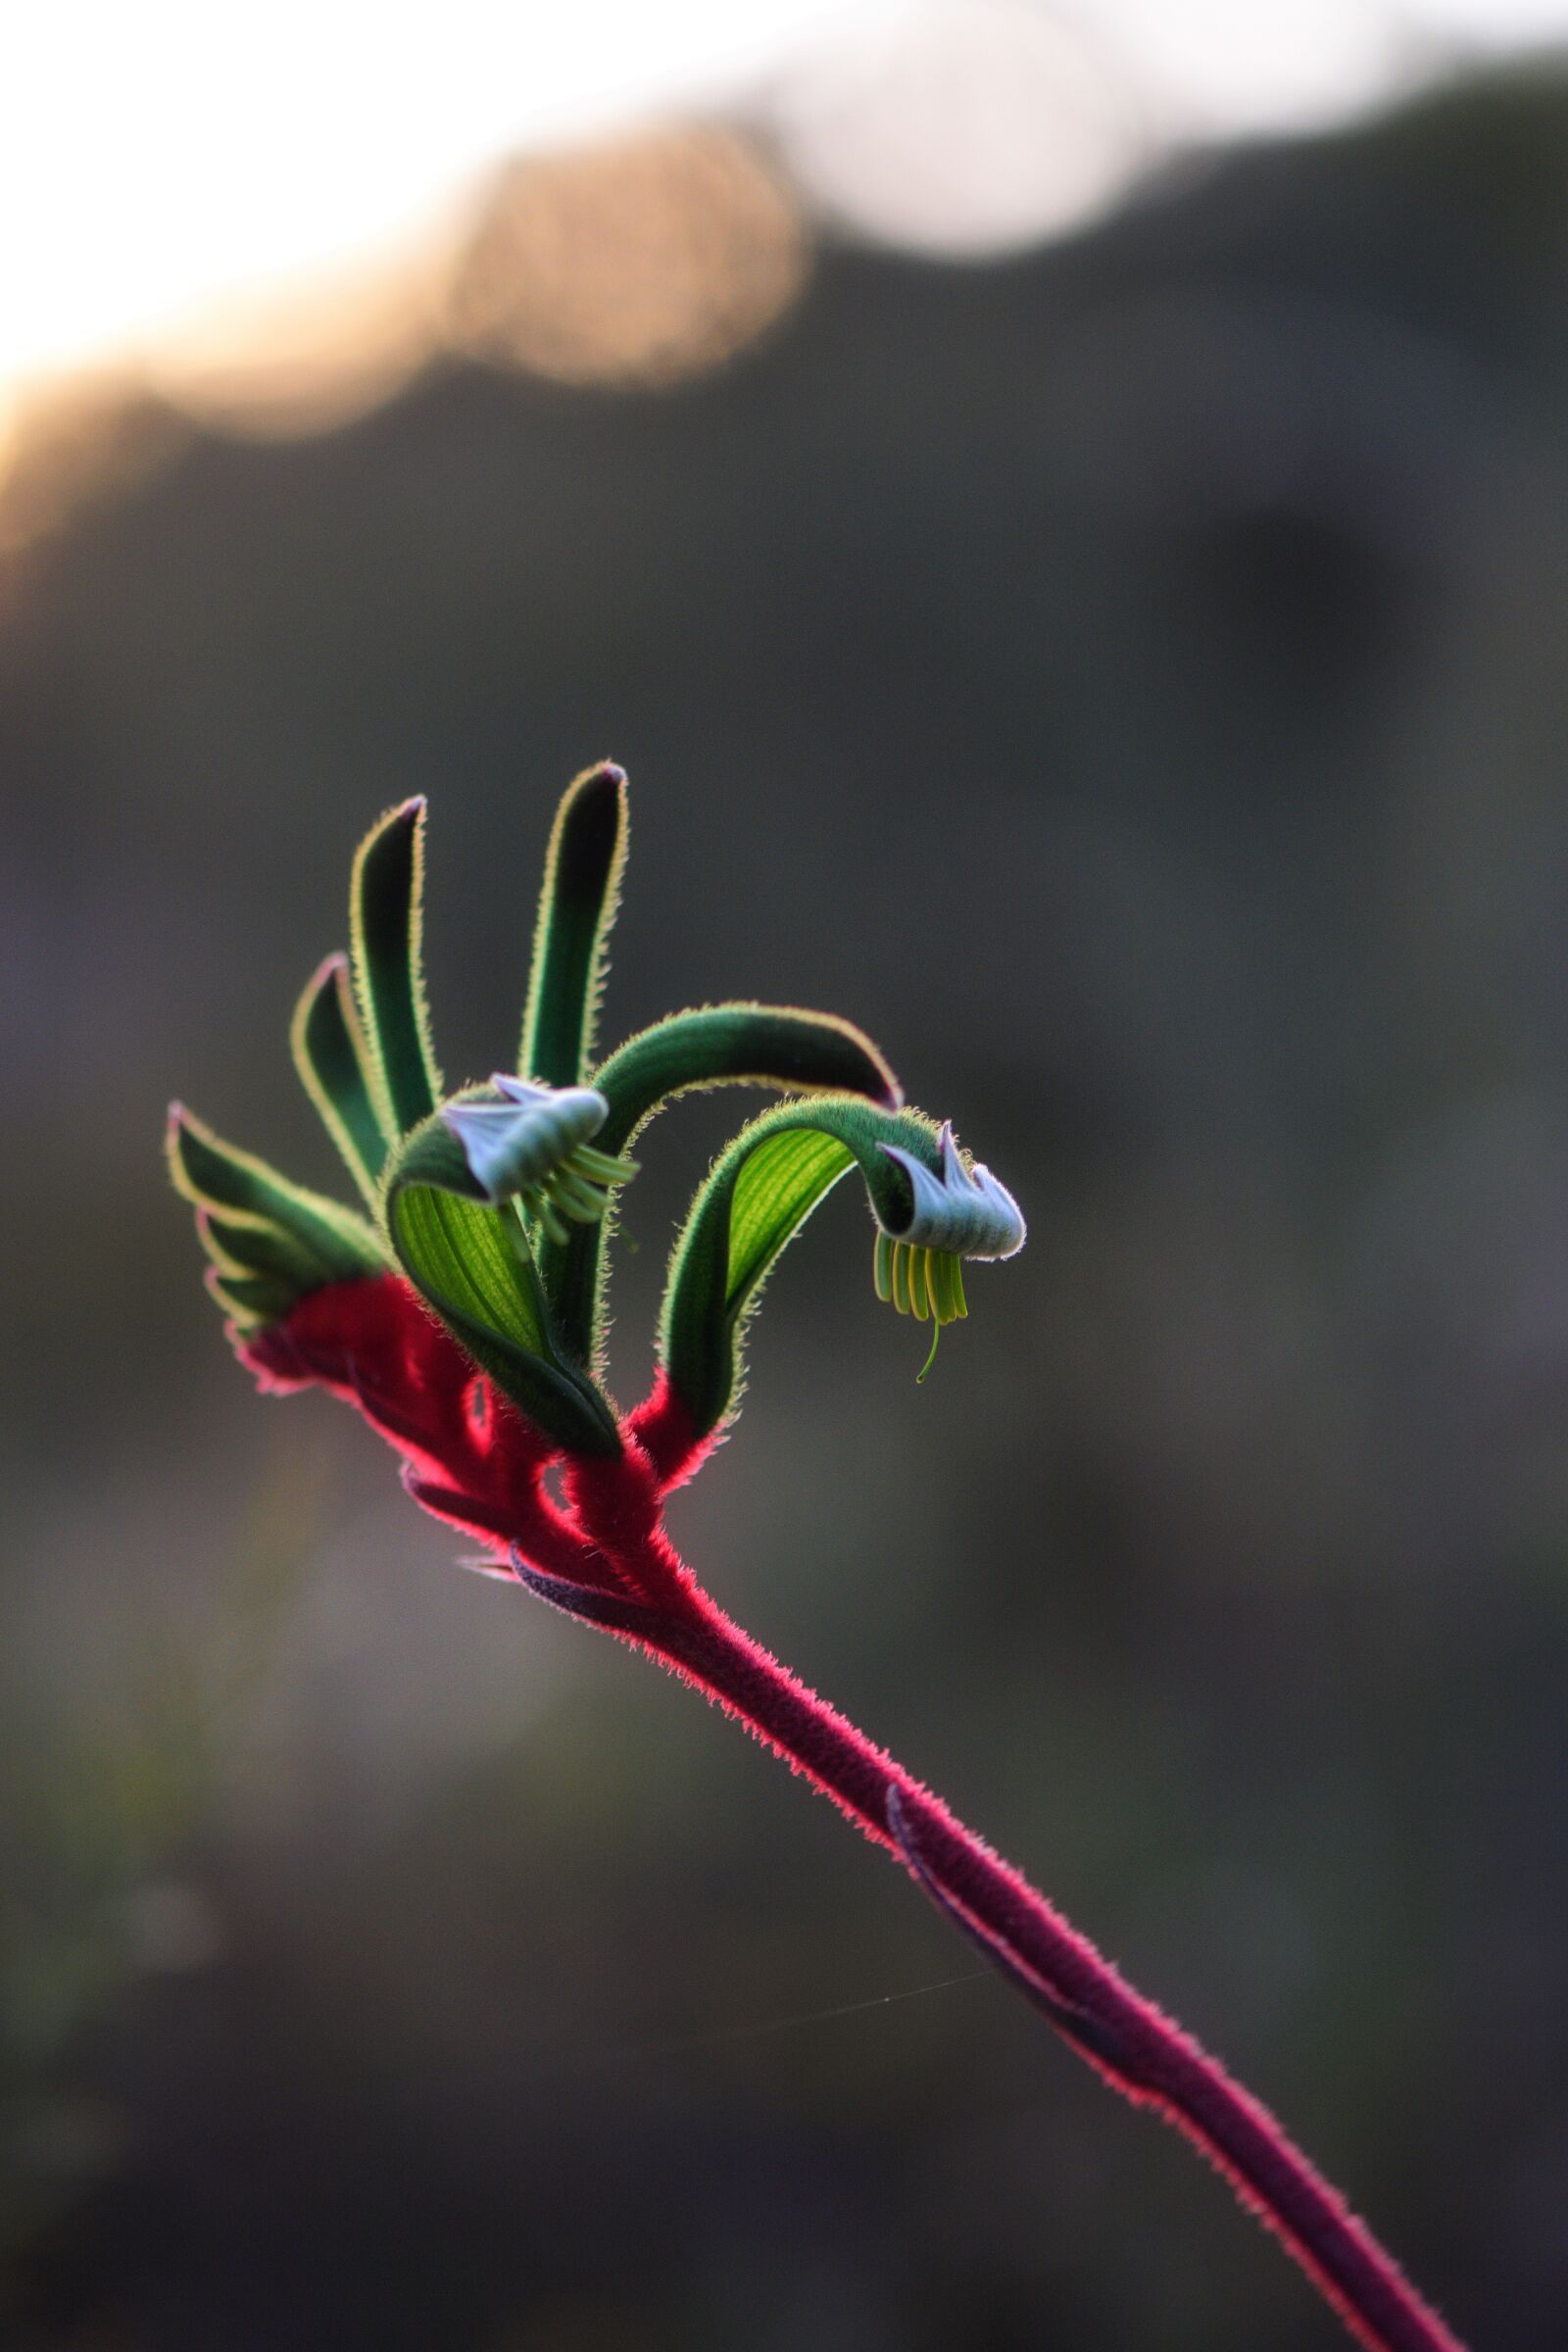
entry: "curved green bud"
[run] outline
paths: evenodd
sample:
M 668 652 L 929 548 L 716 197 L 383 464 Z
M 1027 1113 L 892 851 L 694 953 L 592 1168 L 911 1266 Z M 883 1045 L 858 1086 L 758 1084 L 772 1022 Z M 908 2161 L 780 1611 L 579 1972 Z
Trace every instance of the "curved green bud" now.
M 377 1205 L 380 1176 L 394 1134 L 392 1118 L 358 1017 L 347 957 L 336 953 L 323 960 L 300 997 L 291 1024 L 290 1041 L 295 1063 L 305 1088 L 371 1209 Z
M 781 1252 L 822 1199 L 852 1167 L 858 1167 L 880 1225 L 906 1226 L 913 1215 L 913 1188 L 905 1160 L 938 1174 L 941 1156 L 936 1126 L 912 1111 L 895 1112 L 839 1096 L 787 1103 L 754 1120 L 719 1158 L 697 1196 L 672 1257 L 662 1323 L 661 1353 L 669 1382 L 691 1415 L 696 1436 L 704 1437 L 736 1409 L 742 1377 L 742 1348 L 746 1321 Z
M 177 1102 L 171 1107 L 167 1144 L 171 1174 L 175 1187 L 196 1207 L 198 1229 L 221 1288 L 214 1291 L 241 1323 L 250 1326 L 278 1319 L 306 1293 L 329 1283 L 384 1273 L 388 1262 L 373 1232 L 364 1219 L 332 1200 L 293 1184 L 259 1158 L 228 1144 Z
M 893 1109 L 904 1100 L 898 1080 L 870 1038 L 848 1020 L 800 1008 L 742 1002 L 681 1011 L 627 1039 L 593 1074 L 593 1086 L 609 1105 L 597 1147 L 611 1155 L 623 1153 L 649 1120 L 678 1095 L 728 1085 L 761 1086 L 813 1095 L 833 1090 Z M 564 1342 L 584 1363 L 596 1360 L 603 1326 L 604 1229 L 583 1228 L 561 1245 L 541 1249 L 540 1267 Z
M 1008 1257 L 1024 1245 L 1024 1221 L 1010 1195 L 983 1166 L 966 1167 L 948 1123 L 939 1128 L 916 1112 L 889 1112 L 866 1103 L 831 1098 L 786 1104 L 753 1121 L 719 1158 L 696 1199 L 672 1258 L 660 1339 L 664 1369 L 702 1438 L 737 1409 L 745 1325 L 780 1253 L 841 1177 L 858 1165 L 878 1229 L 875 1261 L 877 1295 L 938 1328 L 966 1314 L 959 1259 Z
M 431 1044 L 422 973 L 422 899 L 424 800 L 417 796 L 386 813 L 364 840 L 355 856 L 351 888 L 351 920 L 354 983 L 368 1051 L 377 1105 L 388 1110 L 392 1135 L 406 1134 L 432 1110 L 441 1093 L 440 1077 Z
M 552 827 L 536 925 L 529 988 L 518 1059 L 519 1074 L 557 1087 L 575 1087 L 586 1074 L 605 979 L 608 936 L 617 908 L 627 839 L 626 777 L 619 767 L 605 761 L 578 776 L 564 795 Z
M 449 1121 L 449 1110 L 434 1114 L 408 1138 L 389 1167 L 384 1198 L 386 1234 L 397 1262 L 466 1353 L 532 1423 L 569 1452 L 604 1455 L 615 1453 L 621 1445 L 612 1407 L 595 1384 L 569 1360 L 560 1346 L 520 1214 L 514 1204 L 495 1206 Z

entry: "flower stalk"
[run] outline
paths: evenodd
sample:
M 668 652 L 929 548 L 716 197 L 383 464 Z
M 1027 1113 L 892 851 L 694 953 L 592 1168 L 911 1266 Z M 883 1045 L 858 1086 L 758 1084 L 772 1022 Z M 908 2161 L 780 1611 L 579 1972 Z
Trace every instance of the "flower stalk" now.
M 740 1410 L 747 1332 L 776 1262 L 831 1190 L 858 1174 L 873 1217 L 876 1294 L 936 1330 L 967 1314 L 961 1263 L 1006 1259 L 1024 1246 L 1024 1220 L 1006 1187 L 959 1150 L 952 1129 L 907 1108 L 887 1061 L 857 1028 L 829 1015 L 744 1003 L 673 1013 L 593 1064 L 595 1030 L 626 850 L 625 777 L 607 763 L 580 776 L 557 811 L 540 906 L 517 1072 L 443 1097 L 420 968 L 424 803 L 408 802 L 373 828 L 353 865 L 350 956 L 327 957 L 300 1000 L 292 1035 L 299 1071 L 366 1203 L 365 1214 L 304 1190 L 175 1107 L 169 1128 L 172 1175 L 191 1203 L 234 1348 L 267 1393 L 320 1387 L 354 1404 L 397 1452 L 411 1497 L 485 1546 L 479 1567 L 661 1661 L 770 1744 L 901 1865 L 950 1921 L 1111 2086 L 1176 2125 L 1276 2233 L 1354 2337 L 1374 2352 L 1461 2352 L 1457 2338 L 1259 2101 L 1126 1981 L 1038 1891 L 896 1761 L 740 1630 L 702 1587 L 669 1542 L 664 1503 L 703 1464 Z M 652 1388 L 623 1411 L 603 1382 L 609 1248 L 618 1193 L 639 1171 L 629 1149 L 668 1101 L 697 1087 L 768 1086 L 786 1099 L 743 1127 L 699 1187 L 671 1256 Z
M 1038 1890 L 891 1756 L 771 1656 L 719 1609 L 678 1561 L 657 1520 L 639 1542 L 621 1537 L 611 1553 L 619 1589 L 581 1585 L 530 1567 L 519 1550 L 512 1555 L 513 1573 L 535 1593 L 565 1613 L 617 1635 L 669 1667 L 766 1741 L 907 1870 L 923 1892 L 1111 2087 L 1173 2125 L 1216 2166 L 1244 2202 L 1273 2230 L 1357 2341 L 1377 2352 L 1463 2352 L 1457 2337 L 1266 2108 L 1190 2035 L 1132 1986 Z M 585 1529 L 596 1526 L 595 1472 L 578 1486 Z

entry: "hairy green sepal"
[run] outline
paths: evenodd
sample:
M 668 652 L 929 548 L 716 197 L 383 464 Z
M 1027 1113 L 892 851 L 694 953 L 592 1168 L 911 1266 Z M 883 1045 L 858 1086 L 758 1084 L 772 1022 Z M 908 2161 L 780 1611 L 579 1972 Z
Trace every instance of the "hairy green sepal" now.
M 381 1173 L 395 1131 L 379 1071 L 372 1061 L 357 1012 L 347 958 L 339 953 L 326 958 L 302 993 L 293 1017 L 289 1038 L 298 1073 L 313 1102 L 371 1209 L 377 1205 Z
M 292 1183 L 255 1155 L 230 1145 L 178 1104 L 171 1114 L 168 1144 L 171 1173 L 177 1189 L 197 1208 L 199 1231 L 214 1266 L 213 1293 L 245 1328 L 280 1319 L 307 1293 L 335 1281 L 352 1280 L 386 1272 L 387 1258 L 367 1220 L 334 1201 Z
M 897 1079 L 869 1037 L 846 1020 L 798 1008 L 737 1003 L 681 1011 L 629 1038 L 593 1072 L 593 1085 L 610 1105 L 607 1118 L 595 1141 L 605 1153 L 624 1153 L 649 1120 L 677 1095 L 726 1085 L 765 1086 L 810 1094 L 839 1090 L 891 1109 L 903 1100 Z M 564 1344 L 586 1364 L 597 1360 L 603 1325 L 604 1261 L 607 1226 L 582 1227 L 562 1246 L 548 1245 L 540 1250 L 540 1271 Z
M 415 798 L 383 815 L 361 845 L 354 861 L 351 891 L 351 918 L 354 981 L 376 1092 L 389 1110 L 394 1135 L 406 1134 L 430 1113 L 440 1096 L 441 1082 L 431 1044 L 422 974 L 422 896 L 424 801 Z
M 918 1113 L 890 1111 L 838 1096 L 787 1103 L 754 1120 L 721 1155 L 699 1192 L 673 1253 L 663 1308 L 661 1342 L 664 1369 L 701 1438 L 719 1425 L 739 1403 L 745 1325 L 778 1257 L 822 1199 L 852 1167 L 858 1167 L 879 1223 L 896 1226 L 907 1221 L 913 1204 L 909 1177 L 881 1148 L 892 1144 L 933 1170 L 938 1164 L 937 1130 Z
M 620 768 L 607 762 L 584 771 L 568 788 L 557 811 L 550 838 L 536 926 L 528 995 L 518 1059 L 519 1075 L 556 1087 L 576 1087 L 586 1076 L 605 977 L 608 936 L 617 908 L 627 839 L 626 779 Z
M 273 1224 L 248 1224 L 230 1220 L 203 1208 L 198 1215 L 199 1238 L 220 1278 L 261 1276 L 288 1285 L 296 1297 L 321 1285 L 326 1278 L 319 1257 L 295 1234 Z
M 570 1452 L 603 1455 L 616 1452 L 620 1444 L 612 1410 L 596 1385 L 569 1359 L 561 1347 L 521 1220 L 512 1205 L 491 1206 L 457 1139 L 436 1116 L 425 1122 L 404 1144 L 388 1171 L 384 1211 L 388 1241 L 401 1267 L 469 1356 L 533 1424 Z

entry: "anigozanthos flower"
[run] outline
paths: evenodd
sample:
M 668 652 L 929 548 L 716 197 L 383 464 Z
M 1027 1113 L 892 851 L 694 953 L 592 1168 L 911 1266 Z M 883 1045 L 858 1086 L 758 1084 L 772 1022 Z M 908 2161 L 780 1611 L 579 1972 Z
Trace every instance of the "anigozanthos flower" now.
M 299 1000 L 290 1037 L 302 1080 L 347 1165 L 368 1214 L 298 1186 L 174 1105 L 168 1140 L 172 1180 L 191 1203 L 232 1341 L 265 1391 L 286 1395 L 317 1384 L 353 1402 L 399 1453 L 408 1493 L 430 1514 L 484 1544 L 483 1567 L 661 1658 L 771 1745 L 896 1856 L 968 1938 L 1111 2083 L 1173 2119 L 1273 2226 L 1359 2339 L 1382 2352 L 1462 2352 L 1452 2335 L 1262 2108 L 1118 1976 L 1044 1898 L 888 1756 L 746 1636 L 705 1593 L 668 1541 L 663 1499 L 701 1465 L 740 1407 L 747 1325 L 779 1259 L 828 1194 L 854 1170 L 865 1185 L 876 1225 L 876 1289 L 902 1311 L 942 1325 L 965 1313 L 961 1260 L 1011 1257 L 1025 1243 L 1024 1221 L 1010 1193 L 905 1099 L 885 1059 L 853 1024 L 797 1007 L 735 1003 L 672 1012 L 596 1061 L 595 1025 L 625 850 L 625 776 L 602 762 L 568 788 L 551 830 L 516 1071 L 448 1097 L 436 1059 L 421 971 L 424 802 L 389 809 L 356 854 L 350 899 L 351 955 L 326 957 Z M 670 1258 L 653 1388 L 625 1413 L 602 1386 L 612 1191 L 636 1171 L 624 1153 L 662 1106 L 684 1092 L 726 1084 L 765 1085 L 787 1099 L 741 1129 L 701 1183 Z
M 934 1322 L 932 1348 L 919 1377 L 922 1381 L 934 1358 L 942 1327 L 968 1314 L 961 1275 L 962 1259 L 1003 1260 L 1022 1250 L 1026 1237 L 1025 1221 L 1012 1196 L 982 1163 L 966 1168 L 948 1121 L 939 1135 L 939 1170 L 934 1172 L 903 1148 L 883 1143 L 880 1151 L 907 1175 L 912 1193 L 912 1210 L 907 1222 L 891 1229 L 879 1212 L 874 1256 L 876 1295 L 900 1313 Z
M 626 842 L 626 778 L 608 761 L 585 771 L 565 792 L 551 831 L 515 1073 L 449 1092 L 437 1063 L 422 972 L 425 803 L 415 798 L 385 812 L 354 857 L 349 912 L 351 953 L 328 956 L 305 987 L 290 1034 L 299 1073 L 361 1196 L 362 1211 L 305 1190 L 177 1108 L 170 1125 L 170 1163 L 213 1264 L 210 1283 L 242 1359 L 273 1390 L 321 1382 L 356 1399 L 412 1463 L 421 1495 L 467 1496 L 469 1512 L 439 1506 L 463 1525 L 490 1528 L 519 1460 L 610 1458 L 624 1450 L 623 1419 L 601 1385 L 608 1315 L 606 1256 L 615 1190 L 634 1176 L 633 1139 L 672 1098 L 714 1085 L 757 1085 L 891 1118 L 903 1097 L 888 1064 L 853 1023 L 803 1008 L 738 1002 L 674 1011 L 596 1059 L 595 1029 Z M 682 1401 L 660 1424 L 667 1461 L 691 1464 L 712 1422 L 692 1434 Z M 730 1332 L 698 1335 L 721 1359 L 720 1405 L 732 1391 Z M 626 1420 L 639 1445 L 652 1439 L 651 1424 Z
M 441 1108 L 440 1119 L 461 1145 L 470 1171 L 495 1206 L 514 1198 L 550 1242 L 564 1248 L 569 1239 L 569 1222 L 592 1224 L 602 1220 L 610 1206 L 612 1188 L 629 1182 L 639 1169 L 636 1160 L 596 1151 L 590 1142 L 611 1115 L 607 1098 L 592 1087 L 553 1087 L 497 1072 L 489 1082 L 498 1102 L 484 1096 L 459 1098 Z

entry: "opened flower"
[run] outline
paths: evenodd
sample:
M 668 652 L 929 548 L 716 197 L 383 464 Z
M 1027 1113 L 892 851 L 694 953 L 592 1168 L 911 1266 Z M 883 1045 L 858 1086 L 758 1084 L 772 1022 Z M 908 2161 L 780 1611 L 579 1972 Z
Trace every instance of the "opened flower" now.
M 459 1141 L 471 1173 L 493 1205 L 514 1198 L 523 1212 L 553 1244 L 564 1248 L 570 1238 L 567 1222 L 599 1223 L 611 1204 L 611 1188 L 630 1181 L 638 1171 L 635 1160 L 591 1150 L 589 1140 L 605 1126 L 610 1107 L 606 1098 L 591 1088 L 555 1088 L 494 1073 L 489 1096 L 460 1097 L 442 1107 L 441 1121 Z
M 961 1275 L 962 1259 L 1004 1259 L 1022 1250 L 1027 1232 L 1014 1199 L 984 1165 L 964 1166 L 949 1121 L 939 1131 L 937 1172 L 897 1145 L 885 1144 L 880 1148 L 908 1177 L 912 1206 L 906 1221 L 892 1230 L 879 1217 L 874 1258 L 876 1296 L 902 1313 L 935 1321 L 932 1346 L 924 1370 L 933 1362 L 942 1327 L 968 1314 Z

